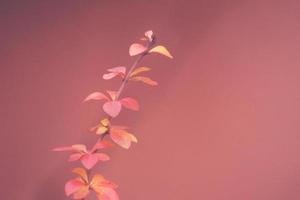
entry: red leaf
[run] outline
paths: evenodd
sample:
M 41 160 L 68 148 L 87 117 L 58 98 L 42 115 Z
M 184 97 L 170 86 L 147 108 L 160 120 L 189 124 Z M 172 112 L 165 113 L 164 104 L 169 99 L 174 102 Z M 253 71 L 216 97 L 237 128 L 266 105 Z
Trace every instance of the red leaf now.
M 113 146 L 113 145 L 110 141 L 104 140 L 101 141 L 94 145 L 93 149 L 90 151 L 93 152 L 99 149 L 108 148 Z
M 103 109 L 109 116 L 114 117 L 118 116 L 121 110 L 122 106 L 120 102 L 118 101 L 109 101 L 107 102 L 103 105 Z
M 131 45 L 129 49 L 129 54 L 130 56 L 134 56 L 142 53 L 146 51 L 147 49 L 146 47 L 140 44 L 136 43 L 135 43 Z
M 137 111 L 139 110 L 139 106 L 138 102 L 134 99 L 129 97 L 125 98 L 124 98 L 120 100 L 121 104 L 128 109 L 135 110 L 133 111 Z
M 95 92 L 93 93 L 92 93 L 85 98 L 84 102 L 91 100 L 109 100 L 109 98 L 107 96 L 100 92 Z

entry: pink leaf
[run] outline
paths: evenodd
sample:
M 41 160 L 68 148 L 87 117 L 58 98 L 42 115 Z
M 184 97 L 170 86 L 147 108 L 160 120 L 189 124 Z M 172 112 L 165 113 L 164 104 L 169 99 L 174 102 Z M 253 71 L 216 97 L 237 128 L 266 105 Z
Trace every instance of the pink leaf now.
M 100 92 L 95 92 L 93 93 L 92 93 L 85 98 L 84 102 L 91 100 L 109 100 L 109 98 L 107 96 Z
M 80 153 L 73 153 L 75 154 L 71 154 L 69 157 L 68 161 L 70 161 L 70 162 L 79 160 L 82 156 L 84 154 Z
M 119 75 L 117 74 L 119 73 L 108 73 L 103 75 L 103 79 L 108 80 L 113 78 Z
M 128 109 L 132 109 L 130 110 L 138 111 L 139 109 L 139 105 L 138 103 L 135 99 L 128 97 L 127 98 L 123 98 L 120 102 L 121 102 L 122 106 L 126 107 Z
M 147 31 L 146 31 L 144 35 L 147 37 L 149 41 L 152 41 L 153 39 L 153 31 L 151 30 Z
M 80 159 L 83 165 L 86 169 L 90 169 L 94 167 L 98 161 L 98 159 L 97 155 L 93 154 L 86 154 L 82 156 L 81 159 Z
M 103 153 L 96 153 L 93 155 L 97 156 L 98 160 L 101 161 L 108 161 L 110 158 L 107 154 Z
M 115 77 L 116 76 L 120 75 L 120 76 L 124 77 L 126 72 L 126 67 L 119 66 L 121 67 L 117 67 L 109 69 L 106 71 L 111 72 L 103 75 L 103 79 L 107 80 Z
M 58 147 L 53 149 L 53 151 L 74 151 L 73 147 L 71 146 L 67 146 L 65 147 Z
M 107 71 L 116 73 L 120 73 L 125 74 L 126 72 L 126 67 L 120 66 L 118 67 L 116 67 L 108 69 Z
M 69 181 L 65 184 L 65 192 L 67 196 L 69 196 L 78 190 L 83 186 L 84 186 L 84 184 L 81 180 L 75 179 L 73 179 Z
M 103 105 L 103 109 L 109 116 L 114 117 L 118 116 L 121 110 L 122 106 L 120 102 L 118 101 L 109 101 L 107 102 Z
M 142 53 L 146 51 L 147 49 L 145 46 L 137 43 L 135 43 L 131 45 L 129 49 L 129 54 L 130 56 L 134 56 Z

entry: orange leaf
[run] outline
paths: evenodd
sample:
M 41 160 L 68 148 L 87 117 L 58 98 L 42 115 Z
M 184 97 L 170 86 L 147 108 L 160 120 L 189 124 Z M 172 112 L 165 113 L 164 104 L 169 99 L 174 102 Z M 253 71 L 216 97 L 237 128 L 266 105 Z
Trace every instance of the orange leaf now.
M 111 139 L 116 143 L 122 147 L 126 149 L 127 149 L 131 146 L 131 142 L 137 142 L 137 138 L 132 134 L 127 132 L 127 131 L 119 129 L 112 129 L 110 133 Z
M 155 47 L 150 50 L 149 49 L 149 53 L 158 53 L 163 55 L 172 59 L 173 57 L 170 53 L 166 48 L 166 47 L 159 45 Z
M 84 199 L 89 193 L 89 185 L 85 185 L 85 186 L 80 187 L 77 191 L 73 193 L 73 199 Z
M 158 83 L 150 78 L 142 76 L 136 76 L 134 77 L 129 80 L 137 81 L 141 81 L 145 83 L 146 84 L 153 86 L 157 86 L 158 84 Z
M 82 180 L 84 180 L 87 184 L 88 182 L 88 178 L 86 170 L 83 168 L 75 168 L 71 171 L 74 173 L 78 174 Z
M 91 188 L 97 192 L 101 192 L 101 183 L 105 180 L 103 176 L 99 174 L 95 174 L 97 175 L 94 175 L 90 183 Z
M 130 56 L 134 56 L 142 53 L 146 51 L 147 49 L 145 46 L 137 43 L 135 43 L 131 45 L 129 49 L 129 54 Z
M 103 126 L 99 126 L 96 131 L 96 134 L 100 135 L 106 133 L 108 130 L 108 128 Z
M 98 200 L 119 200 L 119 197 L 117 193 L 113 188 L 108 187 L 104 187 L 101 189 L 101 193 L 97 193 L 97 196 Z
M 152 69 L 148 67 L 139 67 L 137 68 L 131 73 L 129 77 L 132 77 L 142 72 L 150 71 Z

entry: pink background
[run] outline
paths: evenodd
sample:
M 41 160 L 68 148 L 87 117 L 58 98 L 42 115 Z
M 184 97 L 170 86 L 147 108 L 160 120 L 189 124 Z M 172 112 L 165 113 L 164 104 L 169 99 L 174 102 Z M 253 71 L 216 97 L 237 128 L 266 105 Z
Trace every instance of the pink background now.
M 152 29 L 156 32 L 160 43 L 166 45 L 174 55 L 174 61 L 160 56 L 153 56 L 145 58 L 143 65 L 153 67 L 150 76 L 159 82 L 159 87 L 155 88 L 139 84 L 129 84 L 124 94 L 134 97 L 140 101 L 142 108 L 140 112 L 124 111 L 116 121 L 120 124 L 130 126 L 140 142 L 127 151 L 117 147 L 109 152 L 113 160 L 98 167 L 100 172 L 120 185 L 118 191 L 122 200 L 143 200 L 162 199 L 173 200 L 192 199 L 215 200 L 300 200 L 300 125 L 299 121 L 300 31 L 300 1 L 210 0 L 171 0 L 151 1 L 147 0 L 117 1 L 102 0 L 40 1 L 13 1 L 7 0 L 0 3 L 1 114 L 1 200 L 54 200 L 66 199 L 63 189 L 64 182 L 72 177 L 70 171 L 74 164 L 66 162 L 67 154 L 50 152 L 53 147 L 82 142 L 91 145 L 96 139 L 95 135 L 88 133 L 88 128 L 96 124 L 102 115 L 99 103 L 80 103 L 88 94 L 96 90 L 117 89 L 119 80 L 105 81 L 100 78 L 107 68 L 122 65 L 129 66 L 134 60 L 128 56 L 128 46 L 139 38 L 145 30 Z

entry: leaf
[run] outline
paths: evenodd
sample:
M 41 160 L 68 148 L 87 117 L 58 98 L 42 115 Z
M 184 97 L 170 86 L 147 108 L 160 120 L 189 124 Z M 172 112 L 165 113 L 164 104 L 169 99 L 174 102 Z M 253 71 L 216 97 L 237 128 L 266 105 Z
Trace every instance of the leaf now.
M 153 86 L 157 86 L 158 84 L 157 82 L 148 77 L 140 76 L 136 76 L 132 78 L 129 80 L 137 81 L 141 81 L 146 84 Z
M 104 80 L 108 80 L 113 78 L 119 75 L 118 73 L 107 73 L 102 76 L 102 77 Z
M 155 47 L 150 50 L 149 49 L 149 53 L 158 53 L 163 55 L 172 59 L 173 57 L 170 53 L 166 48 L 166 47 L 159 45 Z
M 103 126 L 99 126 L 96 131 L 96 134 L 100 135 L 106 133 L 108 130 L 108 128 Z
M 103 176 L 99 174 L 95 174 L 97 175 L 94 175 L 90 183 L 91 188 L 96 192 L 99 193 L 101 193 L 101 189 L 102 189 L 101 185 L 104 180 L 105 180 Z
M 75 151 L 82 152 L 87 152 L 86 145 L 80 144 L 74 144 L 76 145 L 72 145 L 72 147 Z
M 117 93 L 117 91 L 113 91 L 107 90 L 107 92 L 111 98 L 111 100 L 115 100 Z
M 135 136 L 131 134 L 124 130 L 118 129 L 112 129 L 110 132 L 111 139 L 116 143 L 122 147 L 126 149 L 127 149 L 131 146 L 131 142 L 137 142 L 137 140 Z
M 142 72 L 150 71 L 152 69 L 148 67 L 139 67 L 135 69 L 134 70 L 130 75 L 129 77 L 132 77 Z
M 103 109 L 109 116 L 114 117 L 118 116 L 121 110 L 122 106 L 120 102 L 118 101 L 109 101 L 107 102 L 103 105 Z
M 142 53 L 146 51 L 147 49 L 144 45 L 136 43 L 135 43 L 131 45 L 129 49 L 129 54 L 130 56 L 134 56 Z
M 108 118 L 105 118 L 101 120 L 100 123 L 104 126 L 108 126 L 110 122 Z
M 69 157 L 68 161 L 70 162 L 79 160 L 82 156 L 84 154 L 80 153 L 73 153 L 75 154 L 71 154 Z
M 119 67 L 111 68 L 107 70 L 107 71 L 111 72 L 103 75 L 103 79 L 108 80 L 115 77 L 116 76 L 121 75 L 119 76 L 124 77 L 126 72 L 126 67 L 121 66 Z
M 100 161 L 106 161 L 110 160 L 110 158 L 107 154 L 103 153 L 96 153 L 93 155 L 97 156 L 99 162 Z
M 106 148 L 112 147 L 113 145 L 110 141 L 104 140 L 101 141 L 94 145 L 94 146 L 91 152 L 94 152 L 96 150 Z
M 152 41 L 154 36 L 153 31 L 151 30 L 147 30 L 149 31 L 146 31 L 144 35 L 146 36 L 144 37 L 147 37 L 149 41 Z
M 74 173 L 78 174 L 83 181 L 85 181 L 85 183 L 88 183 L 88 178 L 86 170 L 83 168 L 75 168 L 71 171 Z
M 78 190 L 86 184 L 79 179 L 73 179 L 69 181 L 65 184 L 65 193 L 68 197 L 69 196 Z
M 71 146 L 67 146 L 63 147 L 57 147 L 51 150 L 54 151 L 74 151 L 73 147 Z
M 80 200 L 85 198 L 89 193 L 89 186 L 87 185 L 80 187 L 79 190 L 75 191 L 73 194 L 73 199 L 80 199 Z
M 120 73 L 125 74 L 126 72 L 126 67 L 122 66 L 118 66 L 120 67 L 116 67 L 108 69 L 107 71 L 116 73 Z
M 86 151 L 86 146 L 82 144 L 74 144 L 76 145 L 62 147 L 58 147 L 53 149 L 53 151 L 73 151 L 82 152 L 86 152 L 87 150 Z
M 117 193 L 114 189 L 107 187 L 103 187 L 101 191 L 103 192 L 101 193 L 97 193 L 97 196 L 98 200 L 119 200 L 119 197 Z
M 109 100 L 109 98 L 107 96 L 100 92 L 95 92 L 93 93 L 92 93 L 85 98 L 84 102 L 91 100 Z
M 123 106 L 127 108 L 127 109 L 131 109 L 132 110 L 137 111 L 139 110 L 139 106 L 138 102 L 134 99 L 129 97 L 127 97 L 120 100 L 120 101 L 122 105 Z
M 96 165 L 98 161 L 98 159 L 97 155 L 93 154 L 86 154 L 82 156 L 81 159 L 80 159 L 84 167 L 89 170 L 90 169 L 94 167 Z

